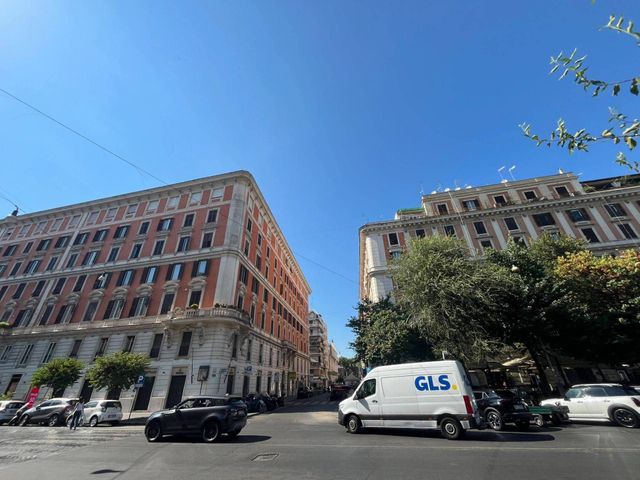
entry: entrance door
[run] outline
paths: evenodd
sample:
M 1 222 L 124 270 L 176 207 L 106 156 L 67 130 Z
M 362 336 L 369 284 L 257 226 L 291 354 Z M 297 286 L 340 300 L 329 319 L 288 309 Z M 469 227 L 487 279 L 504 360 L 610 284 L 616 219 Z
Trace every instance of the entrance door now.
M 178 404 L 181 400 L 186 379 L 186 375 L 172 375 L 169 389 L 166 400 L 165 408 L 171 408 Z
M 155 380 L 155 376 L 145 376 L 144 384 L 143 387 L 139 389 L 134 406 L 134 410 L 147 410 L 149 403 Z
M 242 393 L 243 397 L 246 397 L 248 395 L 249 391 L 249 385 L 250 377 L 245 375 L 243 380 L 243 384 Z
M 93 387 L 92 387 L 87 379 L 85 379 L 82 386 L 79 397 L 83 399 L 84 402 L 88 402 L 91 398 L 93 390 Z
M 234 387 L 234 380 L 235 376 L 233 375 L 228 375 L 227 378 L 227 384 L 226 393 L 230 395 L 234 394 L 233 393 Z

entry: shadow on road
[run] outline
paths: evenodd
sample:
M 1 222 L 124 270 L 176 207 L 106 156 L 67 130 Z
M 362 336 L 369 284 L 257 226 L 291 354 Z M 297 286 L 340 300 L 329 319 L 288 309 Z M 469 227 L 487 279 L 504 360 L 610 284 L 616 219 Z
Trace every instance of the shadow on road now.
M 467 440 L 487 442 L 531 442 L 554 441 L 555 437 L 547 433 L 534 431 L 528 432 L 512 432 L 506 431 L 496 432 L 492 430 L 468 430 L 462 440 Z M 377 435 L 409 437 L 434 438 L 438 438 L 442 436 L 438 430 L 416 429 L 398 429 L 368 428 L 361 433 L 361 435 L 369 435 L 373 434 Z M 544 429 L 547 431 L 551 429 Z
M 225 435 L 221 436 L 217 443 L 224 444 L 242 444 L 263 442 L 272 438 L 270 436 L 262 435 L 243 435 L 241 434 L 235 438 L 231 438 Z M 207 444 L 199 436 L 167 436 L 162 438 L 162 443 L 198 443 Z

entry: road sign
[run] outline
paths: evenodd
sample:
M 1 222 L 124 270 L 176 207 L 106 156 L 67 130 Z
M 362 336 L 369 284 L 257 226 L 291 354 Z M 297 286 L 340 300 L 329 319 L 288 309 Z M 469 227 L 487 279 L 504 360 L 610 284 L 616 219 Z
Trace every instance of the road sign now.
M 138 377 L 134 386 L 134 388 L 142 388 L 144 385 L 145 376 L 143 375 L 138 376 Z

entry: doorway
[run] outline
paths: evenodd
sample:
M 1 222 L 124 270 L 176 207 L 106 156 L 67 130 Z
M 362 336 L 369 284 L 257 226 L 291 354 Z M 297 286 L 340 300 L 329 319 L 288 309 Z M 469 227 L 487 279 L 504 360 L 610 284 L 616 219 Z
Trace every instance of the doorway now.
M 92 387 L 87 379 L 85 379 L 78 398 L 82 398 L 84 402 L 88 402 L 91 398 L 93 390 L 93 387 Z
M 134 410 L 147 410 L 149 403 L 155 380 L 155 376 L 145 376 L 144 384 L 142 388 L 139 389 L 134 405 Z
M 186 375 L 172 375 L 168 393 L 166 399 L 165 408 L 171 408 L 177 404 L 181 401 L 184 387 L 186 379 Z

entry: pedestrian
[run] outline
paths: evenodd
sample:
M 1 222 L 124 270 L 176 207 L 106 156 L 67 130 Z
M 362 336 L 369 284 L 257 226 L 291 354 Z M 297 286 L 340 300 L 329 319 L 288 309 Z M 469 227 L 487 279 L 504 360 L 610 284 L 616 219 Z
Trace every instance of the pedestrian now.
M 73 410 L 71 414 L 71 421 L 69 426 L 70 430 L 76 430 L 77 426 L 80 422 L 84 412 L 84 405 L 83 400 L 81 397 L 75 405 Z

